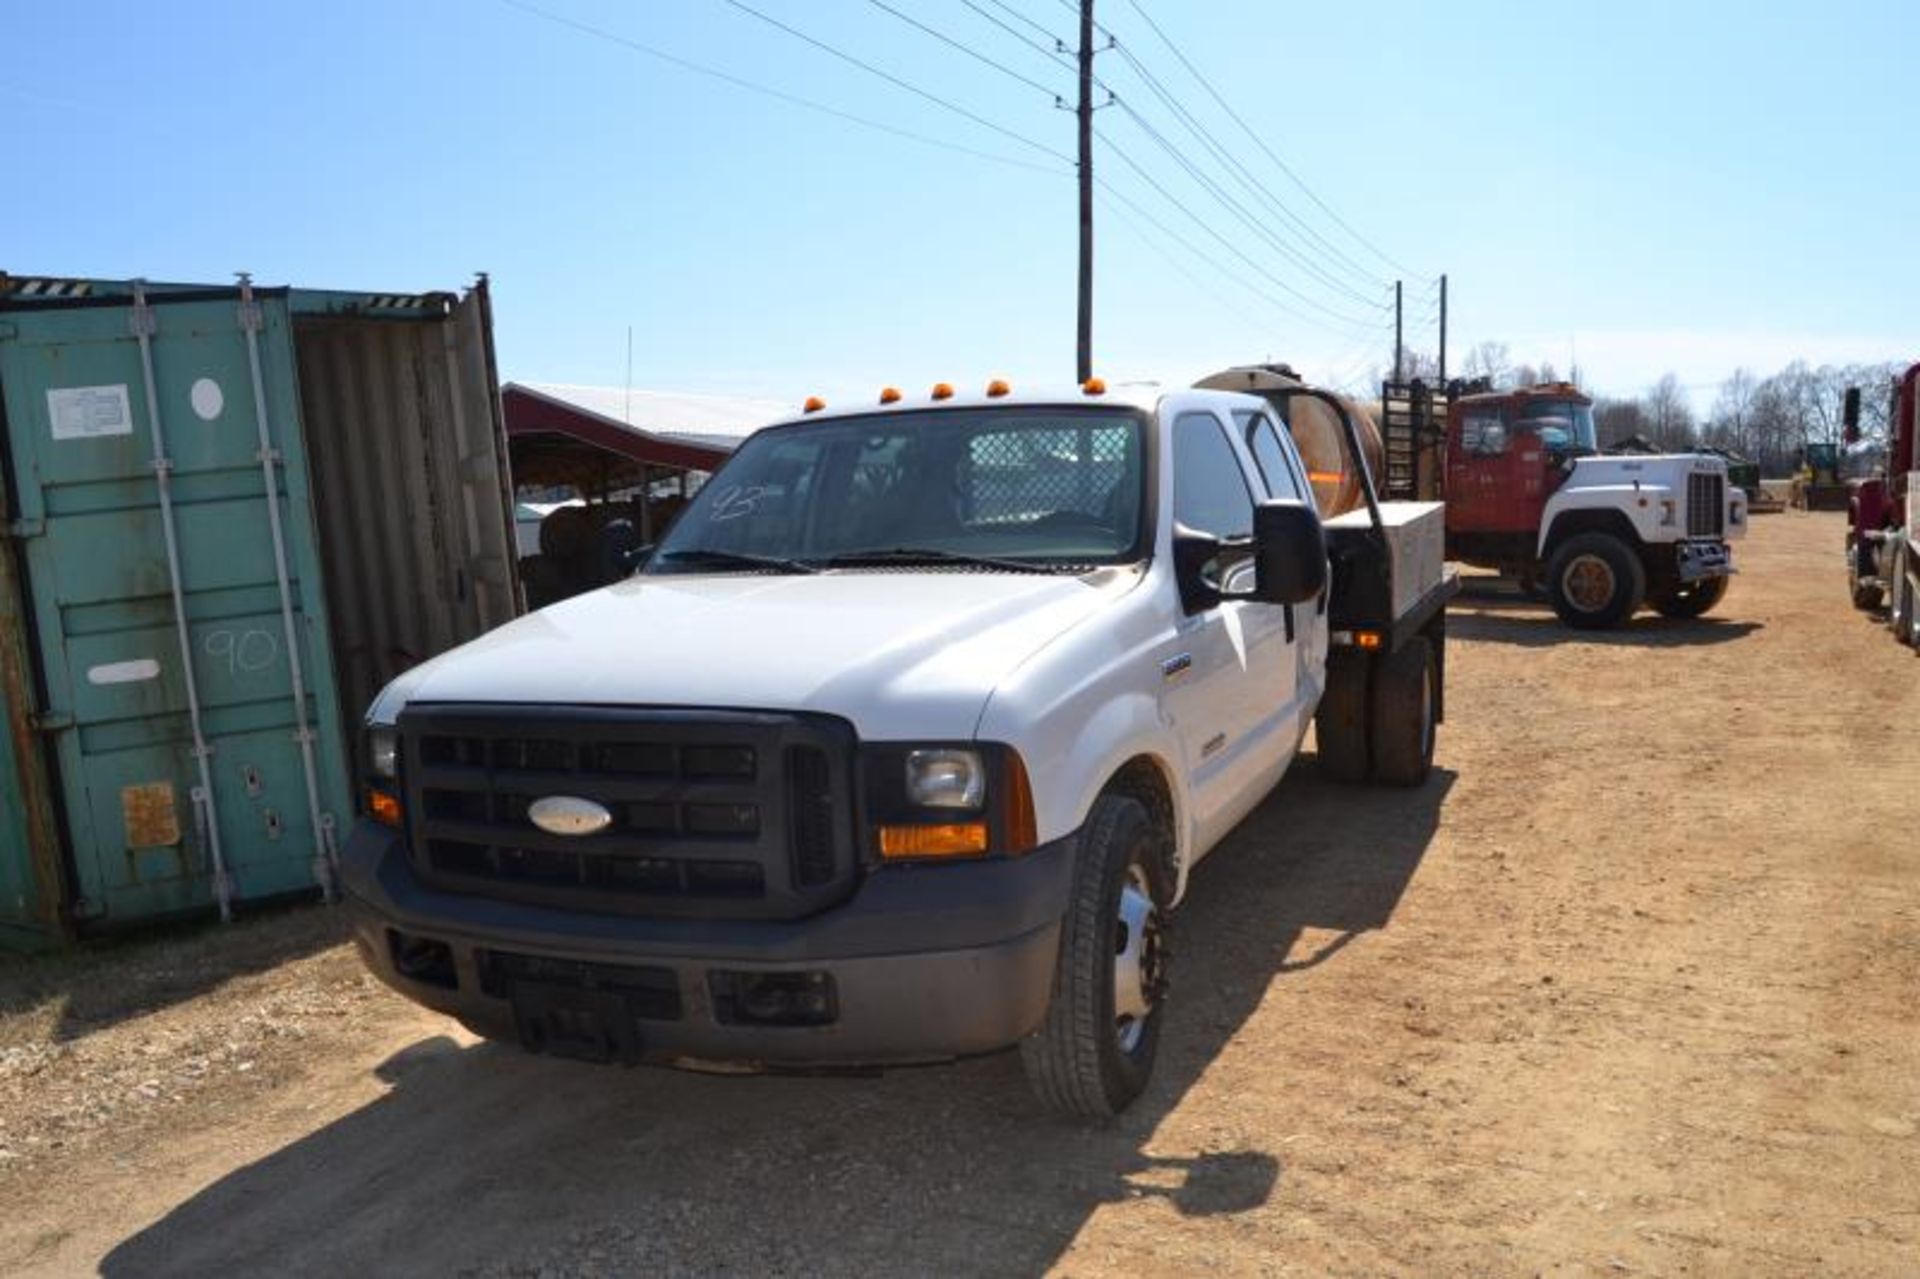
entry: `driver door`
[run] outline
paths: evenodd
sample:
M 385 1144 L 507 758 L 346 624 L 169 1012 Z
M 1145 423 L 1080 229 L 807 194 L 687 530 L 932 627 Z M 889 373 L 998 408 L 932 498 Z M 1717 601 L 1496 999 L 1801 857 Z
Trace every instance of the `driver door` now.
M 1528 470 L 1538 476 L 1541 450 L 1537 434 L 1521 431 L 1501 407 L 1463 407 L 1458 423 L 1456 446 L 1449 451 L 1447 494 L 1450 531 L 1503 532 L 1531 530 L 1537 522 L 1538 498 L 1528 504 L 1523 477 Z
M 1197 850 L 1207 850 L 1262 799 L 1280 775 L 1298 742 L 1292 730 L 1298 696 L 1296 645 L 1281 608 L 1249 600 L 1230 599 L 1181 617 L 1171 650 L 1163 656 L 1163 709 L 1181 746 L 1192 797 Z M 1176 419 L 1173 430 L 1173 515 L 1177 525 L 1225 539 L 1251 537 L 1255 488 L 1226 423 L 1208 412 L 1189 412 Z M 1225 550 L 1208 570 L 1210 579 L 1229 582 L 1252 569 L 1247 547 Z

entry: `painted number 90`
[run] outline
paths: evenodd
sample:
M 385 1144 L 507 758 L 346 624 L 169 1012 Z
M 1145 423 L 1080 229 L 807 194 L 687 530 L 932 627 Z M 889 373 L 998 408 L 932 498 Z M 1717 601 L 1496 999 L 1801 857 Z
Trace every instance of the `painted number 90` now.
M 229 674 L 252 673 L 266 669 L 275 664 L 279 655 L 279 640 L 269 631 L 258 629 L 235 630 L 222 629 L 209 632 L 203 642 L 204 652 L 217 663 L 224 662 Z

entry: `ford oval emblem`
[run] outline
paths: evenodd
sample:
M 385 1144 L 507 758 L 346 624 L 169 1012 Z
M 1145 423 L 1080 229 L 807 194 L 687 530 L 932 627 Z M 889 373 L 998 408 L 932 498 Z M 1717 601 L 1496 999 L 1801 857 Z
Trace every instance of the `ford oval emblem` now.
M 551 834 L 565 836 L 585 836 L 601 832 L 612 824 L 612 815 L 607 808 L 591 800 L 570 796 L 548 796 L 535 801 L 529 806 L 528 815 L 536 826 Z

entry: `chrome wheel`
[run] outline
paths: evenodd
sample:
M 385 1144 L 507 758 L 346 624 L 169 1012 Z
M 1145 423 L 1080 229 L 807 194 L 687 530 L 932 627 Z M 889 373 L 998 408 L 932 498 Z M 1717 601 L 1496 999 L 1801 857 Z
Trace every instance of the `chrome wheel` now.
M 1128 867 L 1128 877 L 1120 891 L 1114 965 L 1114 997 L 1115 1031 L 1121 1051 L 1131 1053 L 1138 1045 L 1161 994 L 1165 956 L 1161 922 L 1143 870 L 1138 864 Z
M 1611 567 L 1599 555 L 1583 554 L 1572 559 L 1563 570 L 1562 587 L 1568 602 L 1584 613 L 1596 613 L 1606 608 L 1613 599 L 1617 588 L 1617 580 Z

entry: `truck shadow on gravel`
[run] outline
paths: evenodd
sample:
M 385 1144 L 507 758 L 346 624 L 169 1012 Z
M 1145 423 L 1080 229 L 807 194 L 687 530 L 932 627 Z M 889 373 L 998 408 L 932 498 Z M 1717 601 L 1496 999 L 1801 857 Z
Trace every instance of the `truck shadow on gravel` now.
M 1447 625 L 1449 639 L 1530 647 L 1553 647 L 1575 644 L 1615 647 L 1670 648 L 1712 646 L 1736 641 L 1763 629 L 1764 623 L 1708 617 L 1681 621 L 1643 612 L 1619 628 L 1586 632 L 1563 625 L 1547 606 L 1516 599 L 1511 609 L 1486 607 L 1491 601 L 1476 598 L 1472 602 L 1477 611 L 1456 608 L 1449 611 Z
M 1101 1206 L 1157 1197 L 1185 1217 L 1235 1215 L 1287 1193 L 1278 1131 L 1175 1154 L 1154 1153 L 1157 1130 L 1271 992 L 1293 972 L 1334 963 L 1363 934 L 1388 926 L 1431 841 L 1454 774 L 1439 769 L 1421 789 L 1357 792 L 1325 781 L 1307 758 L 1198 872 L 1178 919 L 1176 983 L 1154 1084 L 1130 1112 L 1110 1125 L 1075 1125 L 1046 1116 L 1028 1097 L 1016 1054 L 867 1077 L 728 1077 L 584 1066 L 436 1036 L 410 1046 L 377 1069 L 392 1090 L 375 1102 L 216 1182 L 111 1252 L 104 1274 L 331 1273 L 354 1268 L 385 1274 L 553 1275 L 662 1272 L 1003 1274 L 1036 1272 L 1059 1260 Z

